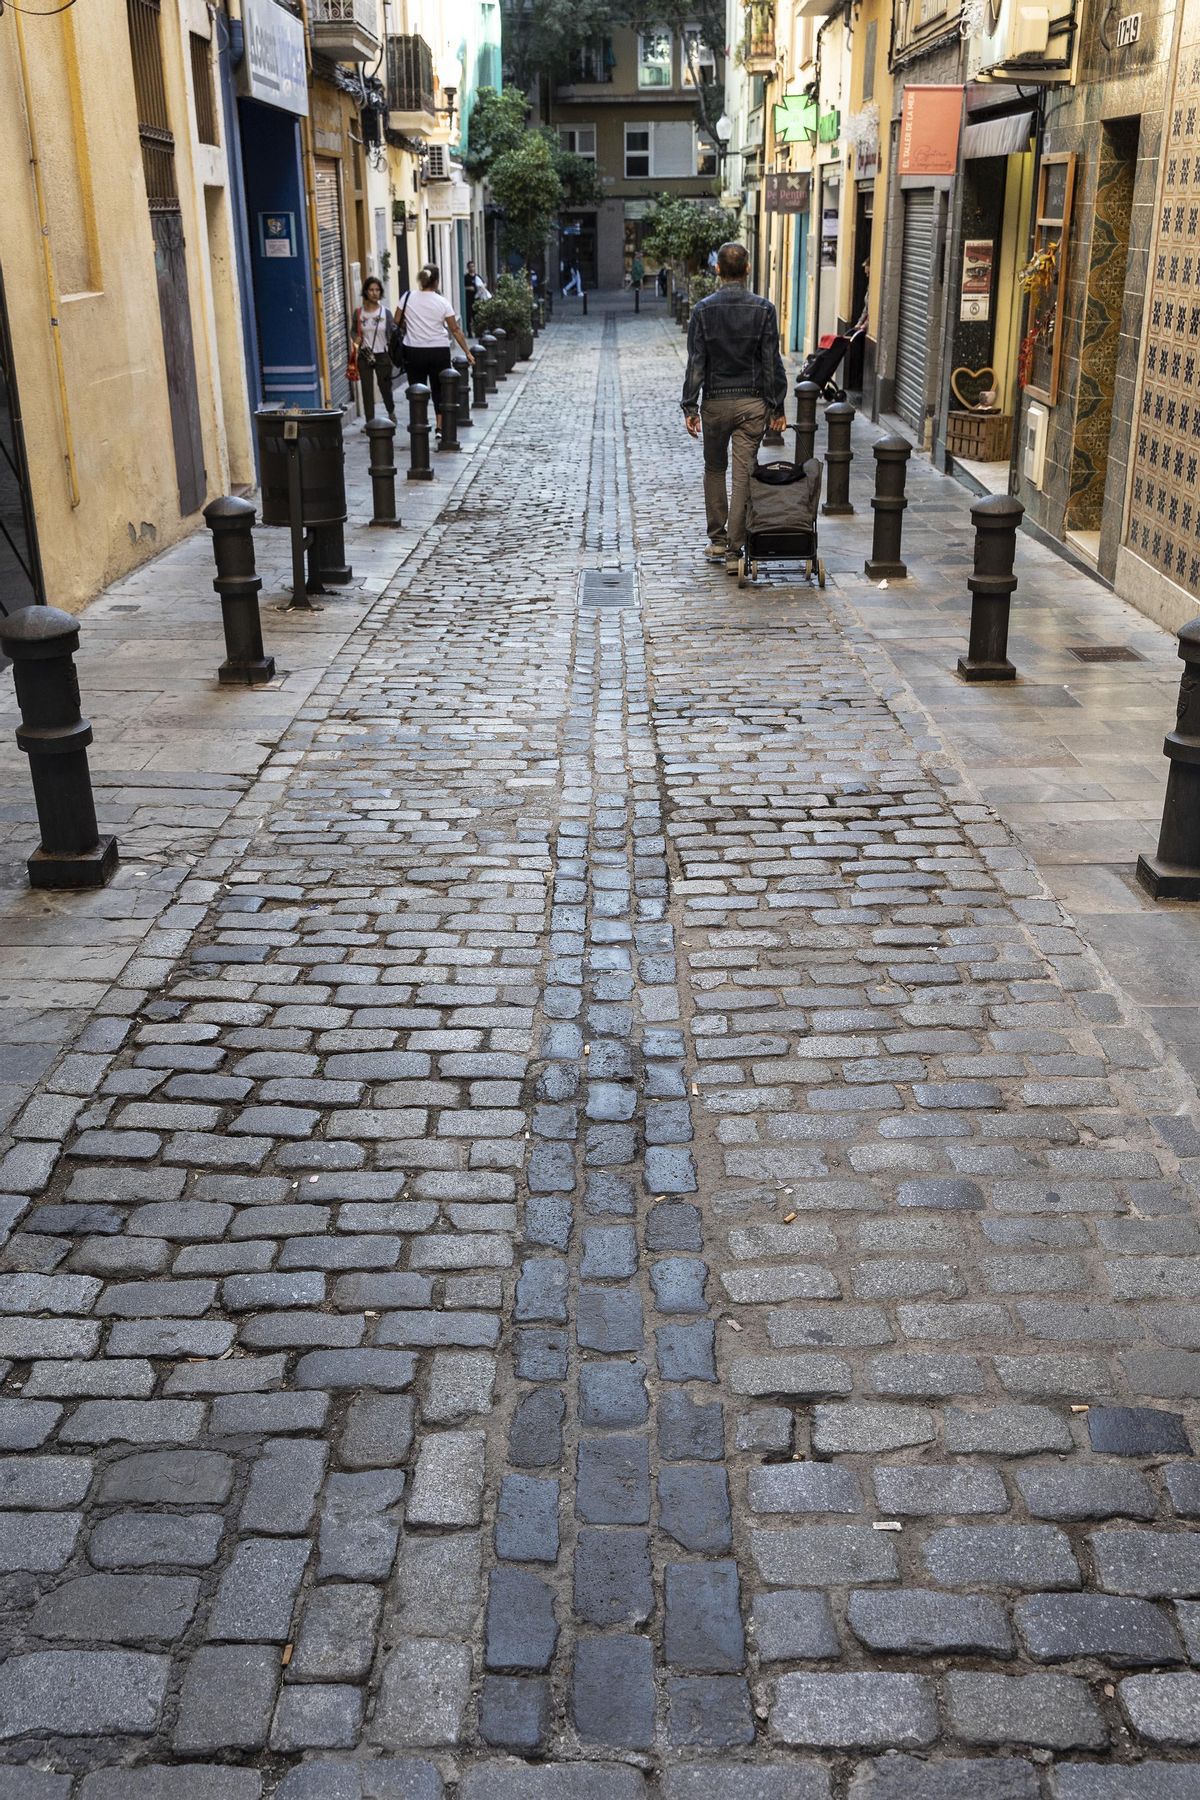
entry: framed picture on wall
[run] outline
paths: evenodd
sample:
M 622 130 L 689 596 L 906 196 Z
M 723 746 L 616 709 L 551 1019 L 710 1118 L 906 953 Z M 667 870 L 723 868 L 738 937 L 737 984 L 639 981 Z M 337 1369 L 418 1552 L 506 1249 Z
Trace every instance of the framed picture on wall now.
M 1032 257 L 1018 279 L 1029 301 L 1019 367 L 1021 386 L 1027 394 L 1051 406 L 1057 402 L 1063 335 L 1066 267 L 1076 164 L 1075 152 L 1044 155 L 1039 168 Z

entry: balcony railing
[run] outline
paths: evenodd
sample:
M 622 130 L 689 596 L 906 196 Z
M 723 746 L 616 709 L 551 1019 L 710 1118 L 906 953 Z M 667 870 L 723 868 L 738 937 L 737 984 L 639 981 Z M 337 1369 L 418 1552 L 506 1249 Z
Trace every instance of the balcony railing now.
M 378 18 L 376 0 L 311 0 L 310 15 L 313 46 L 338 61 L 362 62 L 374 59 L 378 52 L 379 42 L 377 31 Z
M 776 61 L 775 16 L 774 0 L 751 0 L 746 9 L 746 45 L 744 63 L 747 73 L 762 74 L 772 72 Z
M 432 51 L 422 37 L 415 35 L 391 35 L 388 40 L 387 73 L 388 103 L 394 129 L 406 129 L 405 125 L 396 121 L 407 119 L 409 128 L 416 124 L 431 123 L 436 118 Z

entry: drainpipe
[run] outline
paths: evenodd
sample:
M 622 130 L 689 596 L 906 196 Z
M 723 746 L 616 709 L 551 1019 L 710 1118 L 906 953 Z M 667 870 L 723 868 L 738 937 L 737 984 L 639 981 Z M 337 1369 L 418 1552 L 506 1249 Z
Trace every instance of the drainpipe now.
M 30 79 L 22 18 L 22 14 L 14 10 L 13 14 L 32 172 L 43 258 L 43 273 L 59 395 L 59 401 L 71 506 L 77 508 L 81 501 L 59 317 L 59 296 L 54 266 Z
M 327 408 L 333 403 L 326 334 L 323 294 L 320 275 L 320 245 L 315 196 L 315 163 L 310 114 L 300 119 L 303 174 L 310 243 L 310 260 L 317 338 L 317 353 L 323 401 Z M 312 79 L 311 27 L 307 0 L 300 0 L 300 12 L 303 23 L 309 94 L 312 95 Z

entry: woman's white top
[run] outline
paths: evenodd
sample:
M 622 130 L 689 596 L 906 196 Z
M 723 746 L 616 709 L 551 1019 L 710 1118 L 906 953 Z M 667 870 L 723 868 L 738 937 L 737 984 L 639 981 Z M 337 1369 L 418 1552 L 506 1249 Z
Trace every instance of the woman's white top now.
M 375 354 L 381 356 L 387 351 L 390 316 L 387 309 L 382 305 L 373 313 L 364 306 L 360 310 L 360 330 L 362 340 L 366 347 Z
M 402 299 L 400 308 L 405 320 L 405 344 L 412 348 L 445 348 L 450 341 L 447 322 L 455 318 L 454 308 L 442 294 L 433 290 L 412 289 L 406 301 Z

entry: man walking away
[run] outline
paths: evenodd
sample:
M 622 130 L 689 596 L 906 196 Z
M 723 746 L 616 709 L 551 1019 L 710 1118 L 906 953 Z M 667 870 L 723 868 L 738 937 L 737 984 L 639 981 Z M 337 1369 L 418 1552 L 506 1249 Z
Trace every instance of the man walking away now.
M 748 484 L 765 430 L 783 431 L 787 379 L 780 352 L 778 323 L 774 304 L 748 291 L 749 254 L 741 243 L 725 243 L 717 253 L 718 289 L 698 302 L 691 312 L 682 405 L 689 434 L 703 438 L 705 502 L 709 543 L 704 554 L 710 562 L 723 562 L 728 573 L 736 574 L 744 539 Z M 726 473 L 732 443 L 732 494 L 726 494 Z

